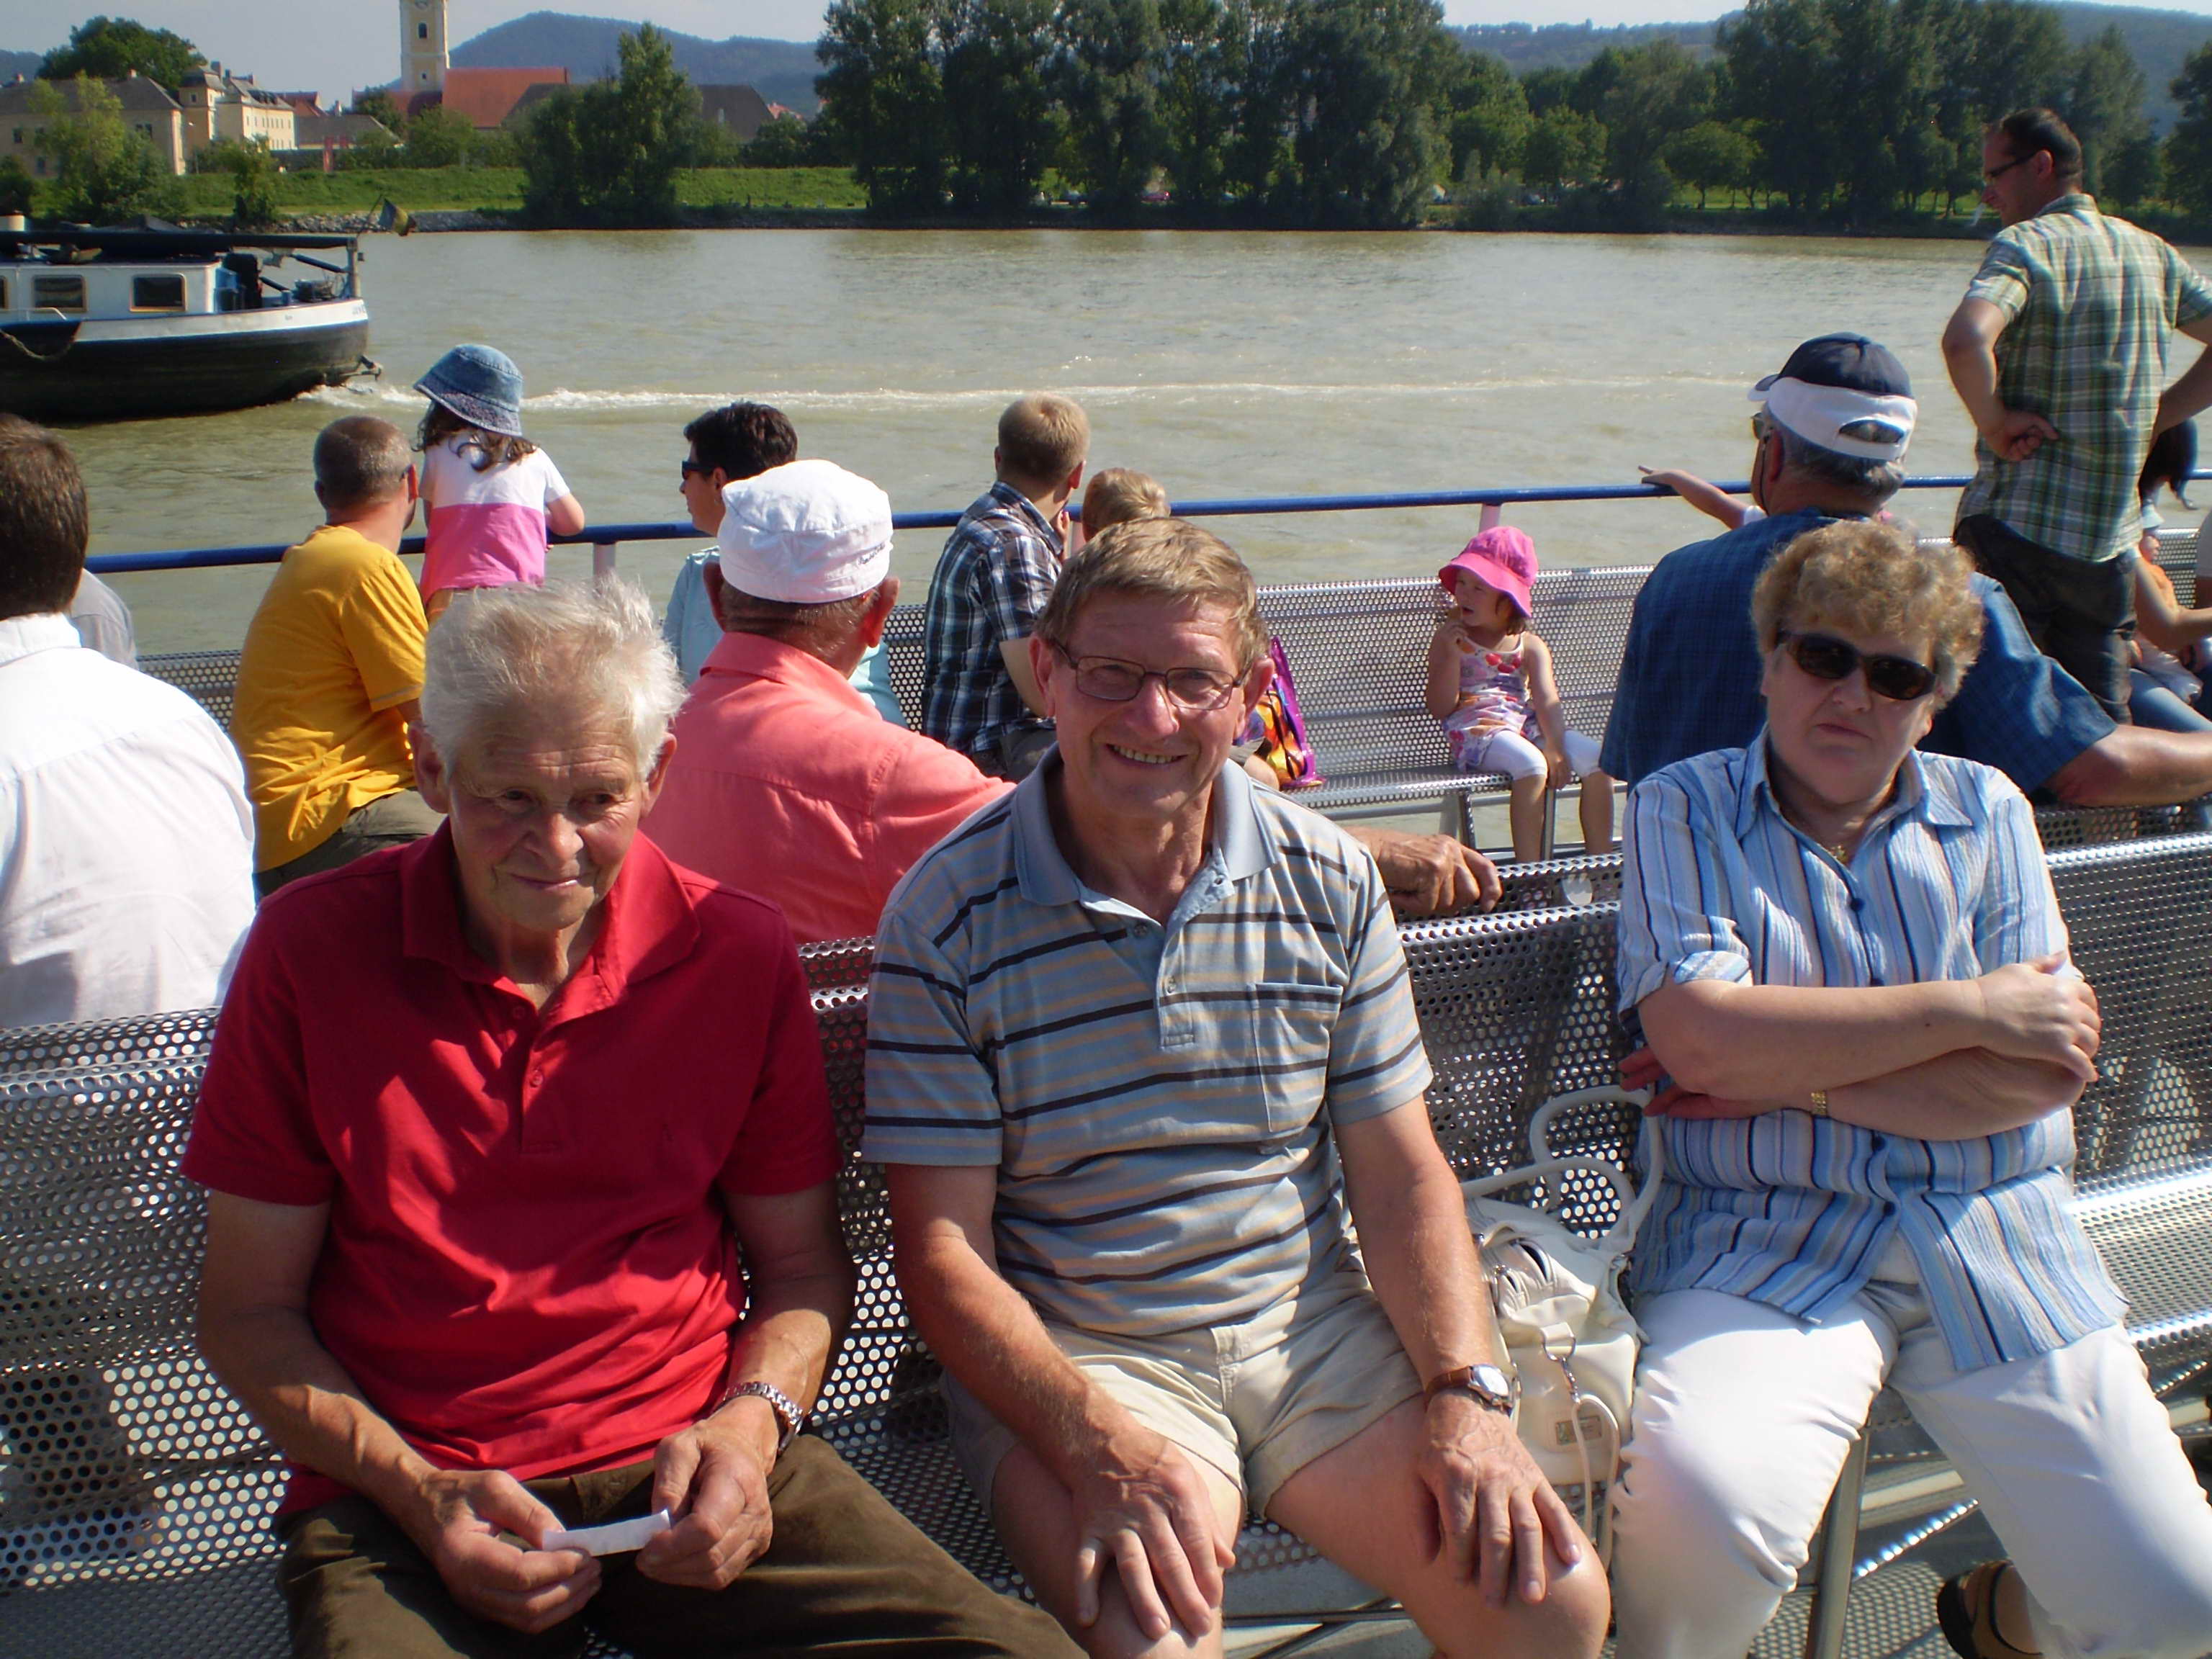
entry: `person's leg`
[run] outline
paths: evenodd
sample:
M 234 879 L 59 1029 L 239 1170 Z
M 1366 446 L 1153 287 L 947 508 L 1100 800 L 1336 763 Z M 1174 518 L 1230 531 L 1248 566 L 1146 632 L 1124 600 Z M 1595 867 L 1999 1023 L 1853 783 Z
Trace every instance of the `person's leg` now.
M 1952 534 L 1954 544 L 1971 556 L 1979 571 L 1998 583 L 2011 599 L 2032 638 L 2041 650 L 2054 607 L 2052 598 L 2041 585 L 2038 568 L 2021 565 L 2014 556 L 2021 547 L 2030 546 L 1997 520 L 1986 514 L 1959 520 Z
M 1510 781 L 1509 820 L 1516 861 L 1531 861 L 1543 856 L 1544 817 L 1549 799 L 1546 761 L 1542 750 L 1519 733 L 1500 729 L 1469 740 L 1469 752 L 1476 754 L 1476 764 L 1462 769 L 1503 773 Z
M 2037 1643 L 2048 1659 L 2198 1659 L 2212 1648 L 2212 1510 L 2147 1380 L 2142 1359 L 2120 1330 L 2112 1328 L 2035 1358 L 1957 1373 L 1932 1327 L 1910 1339 L 1892 1380 L 1920 1422 L 1951 1458 L 2019 1570 Z
M 318 1508 L 289 1524 L 281 1571 L 295 1655 L 300 1659 L 552 1659 L 581 1653 L 586 1638 L 581 1621 L 573 1619 L 539 1636 L 528 1636 L 464 1611 L 453 1601 L 434 1567 L 398 1525 L 365 1498 L 351 1496 Z M 544 1486 L 532 1482 L 533 1492 L 552 1503 Z
M 1543 1602 L 1489 1607 L 1476 1584 L 1460 1577 L 1454 1557 L 1441 1553 L 1437 1510 L 1418 1471 L 1428 1442 L 1421 1385 L 1390 1322 L 1362 1276 L 1350 1273 L 1306 1288 L 1299 1310 L 1274 1340 L 1264 1316 L 1236 1356 L 1230 1407 L 1249 1447 L 1247 1461 L 1254 1496 L 1270 1516 L 1365 1583 L 1397 1598 L 1446 1659 L 1480 1654 L 1486 1659 L 1583 1659 L 1598 1652 L 1608 1607 L 1602 1568 L 1591 1548 L 1571 1572 L 1553 1558 L 1554 1579 Z
M 949 1377 L 945 1388 L 955 1453 L 971 1486 L 991 1510 L 1001 1542 L 1041 1602 L 1094 1659 L 1201 1656 L 1219 1659 L 1222 1638 L 1218 1618 L 1206 1631 L 1176 1629 L 1157 1644 L 1142 1632 L 1114 1573 L 1107 1573 L 1098 1620 L 1088 1629 L 1077 1626 L 1074 1560 L 1079 1544 L 1071 1492 L 1038 1456 Z M 1158 1339 L 1102 1339 L 1061 1326 L 1047 1328 L 1078 1369 L 1143 1424 L 1180 1449 L 1205 1480 L 1213 1498 L 1217 1526 L 1233 1540 L 1245 1512 L 1237 1431 L 1224 1408 L 1214 1334 L 1203 1330 Z
M 2106 565 L 2077 560 L 2028 540 L 1994 517 L 1978 514 L 1958 522 L 1953 539 L 1972 556 L 1978 568 L 2006 589 L 2038 647 L 2075 678 L 2117 721 L 2127 722 L 2126 642 L 2133 629 L 2132 568 L 2124 559 Z
M 1550 1590 L 1542 1602 L 1530 1606 L 1514 1596 L 1502 1607 L 1490 1607 L 1475 1583 L 1460 1576 L 1454 1557 L 1439 1550 L 1439 1526 L 1433 1499 L 1418 1471 L 1427 1444 L 1426 1406 L 1418 1398 L 1403 1401 L 1357 1437 L 1303 1467 L 1285 1482 L 1267 1506 L 1267 1515 L 1357 1577 L 1399 1600 L 1443 1659 L 1588 1659 L 1604 1641 L 1607 1601 L 1604 1570 L 1586 1541 L 1581 1560 L 1570 1571 L 1553 1557 Z
M 1079 1543 L 1070 1490 L 1025 1446 L 1017 1445 L 1000 1462 L 993 1492 L 993 1517 L 1008 1554 L 1045 1607 L 1093 1659 L 1221 1659 L 1223 1635 L 1218 1617 L 1207 1630 L 1192 1632 L 1177 1626 L 1156 1643 L 1139 1628 L 1117 1577 L 1109 1569 L 1101 1591 L 1099 1618 L 1086 1630 L 1077 1626 L 1074 1561 Z M 1242 1490 L 1202 1457 L 1192 1455 L 1190 1461 L 1206 1479 L 1213 1497 L 1217 1523 L 1232 1539 L 1241 1524 L 1244 1506 Z
M 1619 1659 L 1708 1659 L 1745 1653 L 1795 1583 L 1842 1466 L 1895 1351 L 1892 1330 L 1871 1309 L 1856 1302 L 1829 1322 L 1814 1327 L 1747 1298 L 1692 1289 L 1649 1297 L 1636 1310 L 1645 1334 L 1621 1472 L 1613 1487 L 1613 1584 Z
M 605 1582 L 582 1616 L 590 1627 L 646 1659 L 750 1659 L 829 1651 L 854 1659 L 1075 1659 L 1076 1650 L 1045 1613 L 991 1590 L 924 1535 L 821 1439 L 808 1434 L 793 1442 L 769 1473 L 773 1536 L 767 1550 L 719 1593 L 669 1586 L 645 1577 L 629 1556 L 608 1558 Z M 631 1493 L 594 1520 L 642 1513 L 650 1496 L 650 1467 L 641 1466 Z M 585 1476 L 577 1484 L 588 1492 L 601 1477 Z
M 1582 782 L 1579 812 L 1586 854 L 1597 854 L 1613 850 L 1613 780 L 1600 769 L 1600 745 L 1584 734 L 1571 730 L 1566 734 L 1565 747 L 1568 762 Z
M 2076 559 L 2038 547 L 2034 553 L 2050 563 L 2045 584 L 2054 597 L 2054 608 L 2044 649 L 2097 697 L 2117 719 L 2125 722 L 2136 615 L 2133 592 L 2136 557 L 2132 553 L 2104 562 Z

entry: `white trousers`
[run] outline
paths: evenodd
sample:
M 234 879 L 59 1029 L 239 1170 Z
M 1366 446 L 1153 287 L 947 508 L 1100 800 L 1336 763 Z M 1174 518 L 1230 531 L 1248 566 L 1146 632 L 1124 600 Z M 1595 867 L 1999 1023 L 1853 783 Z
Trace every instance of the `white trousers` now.
M 2201 1659 L 2212 1650 L 2212 1513 L 2130 1343 L 2114 1328 L 2033 1359 L 1956 1371 L 1917 1284 L 1876 1279 L 1835 1320 L 1814 1327 L 1750 1299 L 1696 1289 L 1654 1296 L 1637 1309 L 1646 1337 L 1615 1498 L 1613 1581 L 1619 1659 L 1741 1659 L 1796 1579 L 1849 1447 L 1886 1379 L 1956 1467 L 2023 1577 L 2040 1650 L 2051 1659 Z

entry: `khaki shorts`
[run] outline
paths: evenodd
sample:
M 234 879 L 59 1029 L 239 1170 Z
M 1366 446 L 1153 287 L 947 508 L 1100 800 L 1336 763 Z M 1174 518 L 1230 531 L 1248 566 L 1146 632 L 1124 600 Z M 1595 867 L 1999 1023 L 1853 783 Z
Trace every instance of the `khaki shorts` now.
M 1249 1512 L 1263 1515 L 1281 1485 L 1304 1466 L 1355 1437 L 1404 1401 L 1419 1396 L 1422 1387 L 1390 1323 L 1364 1278 L 1353 1273 L 1329 1278 L 1240 1324 L 1152 1337 L 1105 1336 L 1046 1321 L 1046 1329 L 1078 1370 L 1155 1431 L 1217 1470 L 1246 1495 Z M 948 1376 L 945 1381 L 955 1455 L 975 1490 L 988 1506 L 999 1464 L 1018 1443 L 1015 1435 Z

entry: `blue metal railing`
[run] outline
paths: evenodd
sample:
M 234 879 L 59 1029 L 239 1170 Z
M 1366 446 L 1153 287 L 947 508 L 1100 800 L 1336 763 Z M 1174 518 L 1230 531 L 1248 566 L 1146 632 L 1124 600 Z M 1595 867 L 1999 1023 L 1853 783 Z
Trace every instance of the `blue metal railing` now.
M 1180 517 L 1196 518 L 1476 506 L 1482 508 L 1484 526 L 1495 522 L 1500 508 L 1513 505 L 1668 498 L 1674 491 L 1641 483 L 1632 484 L 1489 488 L 1424 492 L 1187 500 L 1171 503 L 1171 510 Z M 131 552 L 96 556 L 87 562 L 94 574 L 216 568 L 276 562 L 289 544 Z M 597 569 L 612 569 L 615 550 L 622 543 L 698 538 L 702 532 L 686 521 L 592 525 L 574 536 L 553 536 L 555 544 L 592 545 Z M 960 520 L 961 509 L 894 514 L 894 530 L 950 528 Z M 1967 475 L 1910 477 L 1902 487 L 1908 489 L 1961 489 L 1971 481 Z M 424 538 L 415 535 L 404 540 L 398 550 L 404 555 L 420 555 Z M 1747 481 L 1726 481 L 1716 486 L 1730 495 L 1747 494 Z M 2212 482 L 2212 469 L 2200 469 L 2191 477 Z
M 1171 504 L 1179 517 L 1207 517 L 1474 506 L 1491 510 L 1528 503 L 1665 498 L 1674 493 L 1650 484 L 1632 484 L 1468 489 L 1396 494 L 1369 494 L 1182 501 Z M 281 558 L 289 544 L 106 554 L 93 556 L 88 565 L 98 574 L 271 563 Z M 601 568 L 611 567 L 613 549 L 623 543 L 696 538 L 702 533 L 687 522 L 592 525 L 576 535 L 550 538 L 557 544 L 592 545 Z M 960 520 L 961 509 L 896 514 L 892 521 L 896 531 L 951 527 Z M 1958 489 L 1969 481 L 1965 477 L 1910 478 L 1906 488 Z M 423 538 L 406 538 L 398 550 L 406 556 L 422 553 Z M 1747 482 L 1720 483 L 1717 487 L 1735 495 L 1748 490 Z

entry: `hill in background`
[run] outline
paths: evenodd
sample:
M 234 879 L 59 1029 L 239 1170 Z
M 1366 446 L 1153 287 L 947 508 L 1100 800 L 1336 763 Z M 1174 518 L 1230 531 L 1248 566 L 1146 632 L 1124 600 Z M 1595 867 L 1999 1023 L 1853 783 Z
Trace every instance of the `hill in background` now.
M 615 71 L 618 37 L 636 27 L 635 23 L 543 11 L 530 14 L 486 31 L 453 48 L 450 59 L 455 66 L 474 68 L 562 66 L 574 81 L 610 78 Z M 696 84 L 750 84 L 766 99 L 810 115 L 819 107 L 812 83 L 820 69 L 811 44 L 738 36 L 719 41 L 666 30 L 677 65 Z
M 2190 53 L 2212 39 L 2212 15 L 2059 1 L 2055 5 L 2069 41 L 2078 46 L 2117 25 L 2148 82 L 2145 112 L 2156 132 L 2169 131 L 2178 112 L 2168 89 Z M 1545 67 L 1579 68 L 1607 47 L 1630 47 L 1662 38 L 1674 38 L 1698 58 L 1711 56 L 1717 21 L 1597 27 L 1588 23 L 1533 26 L 1523 23 L 1462 26 L 1452 29 L 1468 47 L 1493 52 L 1519 73 Z
M 43 61 L 43 54 L 33 52 L 0 51 L 0 82 L 12 81 L 18 74 L 27 77 L 33 76 Z

